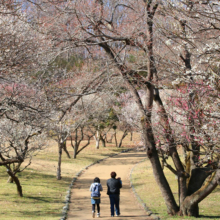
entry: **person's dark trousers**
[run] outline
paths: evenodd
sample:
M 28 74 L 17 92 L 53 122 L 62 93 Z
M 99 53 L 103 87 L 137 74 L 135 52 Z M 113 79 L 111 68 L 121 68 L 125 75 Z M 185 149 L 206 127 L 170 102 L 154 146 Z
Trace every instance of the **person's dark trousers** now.
M 97 212 L 100 213 L 100 205 L 98 204 L 96 204 L 97 205 Z M 95 208 L 95 204 L 93 204 L 92 205 L 92 211 L 95 212 Z
M 117 194 L 111 194 L 109 195 L 110 201 L 110 205 L 111 205 L 110 209 L 111 211 L 111 215 L 115 216 L 114 215 L 114 207 L 115 209 L 116 215 L 120 215 L 120 207 L 119 209 L 120 196 Z

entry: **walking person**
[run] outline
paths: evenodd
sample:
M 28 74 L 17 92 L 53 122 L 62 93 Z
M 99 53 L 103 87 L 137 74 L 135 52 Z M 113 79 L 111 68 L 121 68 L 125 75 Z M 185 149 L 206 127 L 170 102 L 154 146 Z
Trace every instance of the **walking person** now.
M 91 195 L 92 212 L 92 216 L 94 219 L 95 215 L 95 208 L 97 205 L 97 217 L 100 217 L 100 205 L 101 201 L 100 197 L 101 197 L 100 191 L 103 191 L 102 185 L 100 183 L 100 179 L 97 177 L 96 177 L 90 187 Z
M 120 215 L 120 209 L 119 205 L 120 201 L 120 188 L 122 188 L 122 182 L 120 177 L 116 179 L 116 175 L 118 175 L 114 172 L 111 172 L 110 177 L 111 175 L 111 178 L 107 180 L 107 194 L 109 195 L 110 203 L 111 217 L 115 217 L 114 216 L 115 213 L 117 217 L 118 216 Z

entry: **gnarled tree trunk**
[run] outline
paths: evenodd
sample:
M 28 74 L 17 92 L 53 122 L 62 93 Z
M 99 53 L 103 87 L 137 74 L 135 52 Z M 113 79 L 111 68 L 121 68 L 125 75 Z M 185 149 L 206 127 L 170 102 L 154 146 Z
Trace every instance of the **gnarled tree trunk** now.
M 194 188 L 191 195 L 187 196 L 183 202 L 183 203 L 180 204 L 180 214 L 186 216 L 191 216 L 198 217 L 199 215 L 199 208 L 198 204 L 205 198 L 216 188 L 218 184 L 218 180 L 220 179 L 220 170 L 217 171 L 213 173 L 212 174 L 207 182 L 201 186 L 203 187 L 199 187 L 203 181 L 207 176 L 208 175 L 204 172 L 206 171 L 200 171 L 198 172 L 196 171 L 194 175 L 202 176 L 203 177 L 199 179 L 199 184 L 196 184 L 194 181 Z M 200 188 L 197 190 L 195 189 Z
M 15 183 L 17 187 L 17 192 L 20 197 L 23 197 L 22 187 L 19 180 L 14 174 L 11 170 L 8 169 L 7 172 L 11 178 L 12 178 Z

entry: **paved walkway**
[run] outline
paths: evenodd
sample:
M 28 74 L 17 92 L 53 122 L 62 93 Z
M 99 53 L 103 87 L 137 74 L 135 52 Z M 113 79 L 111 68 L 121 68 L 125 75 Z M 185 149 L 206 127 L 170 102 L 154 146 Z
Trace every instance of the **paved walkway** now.
M 72 190 L 71 199 L 70 209 L 68 213 L 68 220 L 83 220 L 92 219 L 92 214 L 89 188 L 92 182 L 95 177 L 99 177 L 101 181 L 103 188 L 100 205 L 101 209 L 100 213 L 101 213 L 100 219 L 113 219 L 124 220 L 124 219 L 137 220 L 145 219 L 149 220 L 153 218 L 148 216 L 147 217 L 146 213 L 137 201 L 134 195 L 130 186 L 129 178 L 130 172 L 133 166 L 140 161 L 146 157 L 146 154 L 142 152 L 126 152 L 113 157 L 107 159 L 99 163 L 92 166 L 81 175 L 76 182 Z M 121 177 L 123 185 L 123 187 L 121 190 L 120 205 L 120 209 L 121 215 L 118 217 L 110 218 L 110 208 L 109 199 L 106 193 L 107 191 L 106 181 L 110 178 L 110 174 L 113 170 L 117 173 L 117 177 Z

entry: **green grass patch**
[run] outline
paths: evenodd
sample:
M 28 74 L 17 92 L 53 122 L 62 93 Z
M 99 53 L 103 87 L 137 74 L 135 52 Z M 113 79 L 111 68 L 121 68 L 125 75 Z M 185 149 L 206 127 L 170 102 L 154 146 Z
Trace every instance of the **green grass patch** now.
M 132 181 L 136 191 L 142 200 L 150 209 L 153 213 L 161 217 L 161 219 L 169 220 L 178 219 L 197 219 L 192 217 L 182 217 L 176 216 L 172 217 L 166 214 L 166 206 L 163 198 L 159 188 L 154 178 L 153 172 L 149 161 L 144 161 L 136 166 L 133 171 L 132 176 Z M 220 198 L 220 187 L 218 186 L 210 195 L 199 204 L 200 212 L 200 219 L 208 220 L 209 219 L 215 220 L 220 219 L 220 210 L 218 205 Z M 177 202 L 178 196 L 178 188 L 177 179 L 166 167 L 164 171 L 170 185 L 172 191 Z
M 71 180 L 71 178 L 65 178 L 60 181 L 55 181 L 55 176 L 42 173 L 39 173 L 34 170 L 28 169 L 24 171 L 18 175 L 23 189 L 24 197 L 21 198 L 17 196 L 16 191 L 16 185 L 11 183 L 6 183 L 7 177 L 3 168 L 1 168 L 0 176 L 1 180 L 0 187 L 0 192 L 1 196 L 0 203 L 1 207 L 0 214 L 4 219 L 52 219 L 60 217 L 61 208 L 63 204 L 65 193 L 65 189 Z

